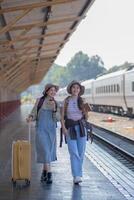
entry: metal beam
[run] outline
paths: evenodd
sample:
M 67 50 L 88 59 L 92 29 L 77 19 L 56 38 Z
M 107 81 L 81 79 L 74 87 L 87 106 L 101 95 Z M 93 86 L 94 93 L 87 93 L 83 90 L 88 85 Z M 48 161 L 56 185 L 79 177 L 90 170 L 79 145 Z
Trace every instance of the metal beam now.
M 73 2 L 74 1 L 79 1 L 77 0 L 52 0 L 54 1 L 45 2 L 47 1 L 43 2 L 29 4 L 18 6 L 13 7 L 3 8 L 0 10 L 0 14 L 11 12 L 13 12 L 23 10 L 30 9 L 39 8 L 43 7 L 44 8 L 46 7 L 60 4 Z
M 30 23 L 28 24 L 24 24 L 20 25 L 12 26 L 10 30 L 12 31 L 12 30 L 14 31 L 24 29 L 30 28 L 41 27 L 49 25 L 53 25 L 61 23 L 71 22 L 79 20 L 83 18 L 85 18 L 85 16 L 81 17 L 67 16 L 66 17 L 64 16 L 61 18 L 59 18 L 47 21 L 48 22 L 42 22 L 42 21 Z
M 14 43 L 27 40 L 29 41 L 34 39 L 38 39 L 51 36 L 60 35 L 71 33 L 74 31 L 75 31 L 75 29 L 71 30 L 68 29 L 64 30 L 66 29 L 59 31 L 55 32 L 51 32 L 44 35 L 30 35 L 25 37 L 21 37 L 18 39 L 14 39 L 13 38 L 12 43 Z M 9 41 L 2 41 L 1 40 L 0 45 L 5 45 L 9 43 Z
M 3 34 L 9 31 L 14 24 L 16 24 L 16 22 L 17 22 L 30 12 L 32 9 L 28 9 L 28 10 L 23 11 L 23 13 L 18 16 L 13 20 L 10 22 L 8 23 L 10 24 L 8 24 L 4 27 L 0 29 L 0 34 Z

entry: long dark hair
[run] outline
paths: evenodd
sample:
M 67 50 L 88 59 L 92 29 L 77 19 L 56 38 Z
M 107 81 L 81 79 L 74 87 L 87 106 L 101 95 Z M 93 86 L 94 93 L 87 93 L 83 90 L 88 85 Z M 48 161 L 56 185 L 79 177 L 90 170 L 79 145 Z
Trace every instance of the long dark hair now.
M 84 102 L 82 97 L 80 96 L 78 96 L 78 107 L 82 112 L 83 113 L 83 117 L 87 120 L 88 118 L 88 114 L 89 110 L 86 108 L 86 104 Z M 88 105 L 87 104 L 87 106 L 88 106 Z

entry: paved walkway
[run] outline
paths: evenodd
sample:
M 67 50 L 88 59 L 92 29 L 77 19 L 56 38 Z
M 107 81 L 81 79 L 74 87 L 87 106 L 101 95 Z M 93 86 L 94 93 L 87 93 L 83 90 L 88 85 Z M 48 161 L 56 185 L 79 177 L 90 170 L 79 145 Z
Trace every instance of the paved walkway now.
M 62 148 L 58 148 L 58 162 L 53 163 L 52 167 L 53 171 L 53 185 L 40 184 L 40 177 L 42 165 L 36 164 L 35 159 L 35 147 L 34 143 L 35 133 L 35 129 L 33 125 L 32 130 L 32 176 L 31 183 L 30 187 L 23 187 L 22 183 L 15 188 L 13 188 L 10 180 L 11 176 L 11 149 L 12 141 L 18 139 L 26 139 L 28 135 L 27 134 L 27 125 L 25 121 L 26 115 L 28 114 L 30 107 L 27 106 L 23 106 L 20 111 L 17 111 L 0 125 L 0 200 L 125 200 L 125 198 L 109 181 L 91 162 L 89 159 L 85 158 L 84 165 L 84 171 L 83 182 L 78 186 L 74 186 L 73 183 L 70 168 L 69 156 L 68 154 L 67 147 L 64 143 Z M 59 146 L 59 139 L 58 144 Z

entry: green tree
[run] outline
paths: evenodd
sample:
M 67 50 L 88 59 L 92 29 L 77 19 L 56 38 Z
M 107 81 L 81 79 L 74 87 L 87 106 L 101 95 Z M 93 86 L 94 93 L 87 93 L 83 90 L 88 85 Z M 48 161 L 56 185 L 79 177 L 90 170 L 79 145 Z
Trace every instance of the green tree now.
M 117 71 L 129 68 L 130 66 L 134 65 L 133 63 L 130 63 L 126 61 L 127 62 L 125 62 L 121 65 L 117 66 L 117 65 L 110 68 L 107 72 L 107 73 L 111 73 Z
M 40 85 L 38 91 L 42 92 L 44 89 L 44 85 L 45 87 L 46 83 L 50 83 L 50 82 L 58 85 L 61 87 L 65 87 L 69 82 L 75 79 L 76 80 L 81 81 L 89 79 L 96 78 L 97 76 L 106 72 L 106 69 L 104 68 L 104 64 L 101 58 L 97 55 L 90 57 L 86 54 L 81 51 L 77 53 L 74 56 L 65 67 L 55 64 L 54 63 L 45 76 Z M 31 88 L 30 89 L 31 91 Z
M 69 72 L 71 77 L 70 78 L 71 80 L 74 76 L 77 80 L 84 80 L 94 78 L 99 74 L 103 73 L 107 70 L 104 68 L 104 64 L 101 58 L 97 55 L 90 58 L 89 58 L 87 54 L 82 53 L 81 51 L 75 54 L 75 55 L 67 65 Z

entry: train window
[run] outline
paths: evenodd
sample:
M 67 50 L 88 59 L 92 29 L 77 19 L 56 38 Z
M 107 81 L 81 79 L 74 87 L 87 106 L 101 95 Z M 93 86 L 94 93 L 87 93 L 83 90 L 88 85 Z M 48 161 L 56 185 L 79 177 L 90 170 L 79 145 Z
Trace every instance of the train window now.
M 106 86 L 104 86 L 104 93 L 106 93 Z
M 100 93 L 102 93 L 102 87 L 100 87 Z
M 108 93 L 108 86 L 106 86 L 106 93 Z
M 108 91 L 110 94 L 110 84 L 108 87 Z
M 132 82 L 132 90 L 134 93 L 134 82 Z
M 116 91 L 116 85 L 114 83 L 114 94 Z
M 103 93 L 105 93 L 105 86 L 103 86 Z
M 115 92 L 117 92 L 117 83 L 115 86 Z
M 101 88 L 101 93 L 103 93 L 103 85 Z
M 119 94 L 120 91 L 119 84 L 117 84 L 117 91 Z
M 113 93 L 113 85 L 111 85 L 111 93 Z

